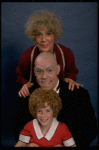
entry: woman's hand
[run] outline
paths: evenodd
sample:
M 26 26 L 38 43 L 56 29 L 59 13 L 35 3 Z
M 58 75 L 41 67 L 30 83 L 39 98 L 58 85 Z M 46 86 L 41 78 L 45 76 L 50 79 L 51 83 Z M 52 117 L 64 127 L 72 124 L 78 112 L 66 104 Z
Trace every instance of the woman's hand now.
M 30 95 L 29 88 L 30 88 L 35 84 L 31 83 L 27 82 L 27 83 L 23 85 L 21 89 L 18 93 L 18 94 L 21 98 L 23 96 L 25 98 L 27 98 L 25 97 Z
M 39 147 L 37 144 L 33 143 L 29 143 L 24 145 L 26 146 L 24 147 Z
M 68 89 L 72 91 L 73 91 L 75 86 L 76 86 L 78 90 L 79 88 L 79 86 L 84 86 L 81 84 L 77 83 L 73 80 L 69 78 L 65 78 L 64 81 L 67 83 L 69 83 L 69 85 Z

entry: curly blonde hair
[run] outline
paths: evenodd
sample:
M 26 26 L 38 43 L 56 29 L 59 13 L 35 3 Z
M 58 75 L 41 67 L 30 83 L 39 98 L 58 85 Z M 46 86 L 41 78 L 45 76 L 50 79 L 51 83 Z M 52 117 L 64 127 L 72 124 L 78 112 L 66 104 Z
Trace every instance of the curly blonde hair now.
M 41 27 L 47 27 L 48 31 L 52 32 L 55 38 L 55 41 L 57 41 L 61 36 L 63 32 L 63 28 L 62 24 L 61 19 L 60 17 L 55 17 L 57 16 L 53 13 L 46 10 L 38 10 L 36 11 L 32 14 L 30 16 L 28 19 L 28 20 L 25 25 L 25 32 L 30 39 L 34 41 L 35 41 L 36 33 L 39 30 L 37 29 L 41 29 Z
M 50 107 L 53 111 L 53 117 L 57 117 L 59 113 L 62 108 L 62 103 L 60 98 L 57 93 L 53 90 L 45 90 L 41 88 L 37 88 L 34 92 L 32 92 L 29 98 L 29 110 L 31 114 L 35 119 L 36 117 L 36 109 L 39 108 L 45 108 L 46 106 L 45 107 L 45 103 L 46 101 L 49 107 L 50 105 Z

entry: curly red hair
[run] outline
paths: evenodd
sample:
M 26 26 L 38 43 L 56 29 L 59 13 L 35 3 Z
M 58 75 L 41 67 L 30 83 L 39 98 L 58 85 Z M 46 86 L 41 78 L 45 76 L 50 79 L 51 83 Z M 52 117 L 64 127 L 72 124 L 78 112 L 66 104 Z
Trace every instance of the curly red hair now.
M 50 105 L 50 107 L 53 111 L 53 117 L 57 117 L 59 113 L 62 108 L 62 103 L 60 98 L 57 93 L 53 90 L 45 90 L 41 88 L 36 89 L 33 93 L 32 92 L 29 98 L 29 110 L 31 114 L 35 119 L 36 117 L 36 109 L 39 108 L 45 108 L 46 106 L 45 107 L 45 103 L 46 101 L 49 107 Z

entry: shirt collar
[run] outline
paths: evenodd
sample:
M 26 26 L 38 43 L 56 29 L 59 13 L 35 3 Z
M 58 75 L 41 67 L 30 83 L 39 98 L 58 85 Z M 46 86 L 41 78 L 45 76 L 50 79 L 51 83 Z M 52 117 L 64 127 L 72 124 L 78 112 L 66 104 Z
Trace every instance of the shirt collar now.
M 59 85 L 59 80 L 58 78 L 57 84 L 53 90 L 56 91 L 56 92 L 58 95 L 60 90 Z
M 33 121 L 33 125 L 36 135 L 39 140 L 44 137 L 45 138 L 49 141 L 50 141 L 53 136 L 54 135 L 59 123 L 60 122 L 55 119 L 57 118 L 53 118 L 52 124 L 51 124 L 50 128 L 45 136 L 42 134 L 39 124 L 37 120 L 38 119 L 34 119 Z

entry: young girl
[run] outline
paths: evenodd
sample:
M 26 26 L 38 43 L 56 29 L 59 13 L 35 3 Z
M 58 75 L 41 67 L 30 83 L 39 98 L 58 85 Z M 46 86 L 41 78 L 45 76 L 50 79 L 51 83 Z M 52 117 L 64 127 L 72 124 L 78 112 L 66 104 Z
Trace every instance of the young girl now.
M 76 145 L 71 133 L 66 125 L 67 124 L 62 123 L 57 121 L 56 117 L 57 117 L 59 113 L 62 108 L 62 105 L 61 100 L 56 92 L 52 90 L 44 90 L 40 88 L 38 88 L 30 95 L 29 102 L 29 110 L 32 115 L 35 119 L 34 119 L 26 124 L 23 129 L 20 133 L 19 138 L 19 140 L 15 146 L 16 147 L 63 147 L 61 146 L 70 147 L 76 147 Z

